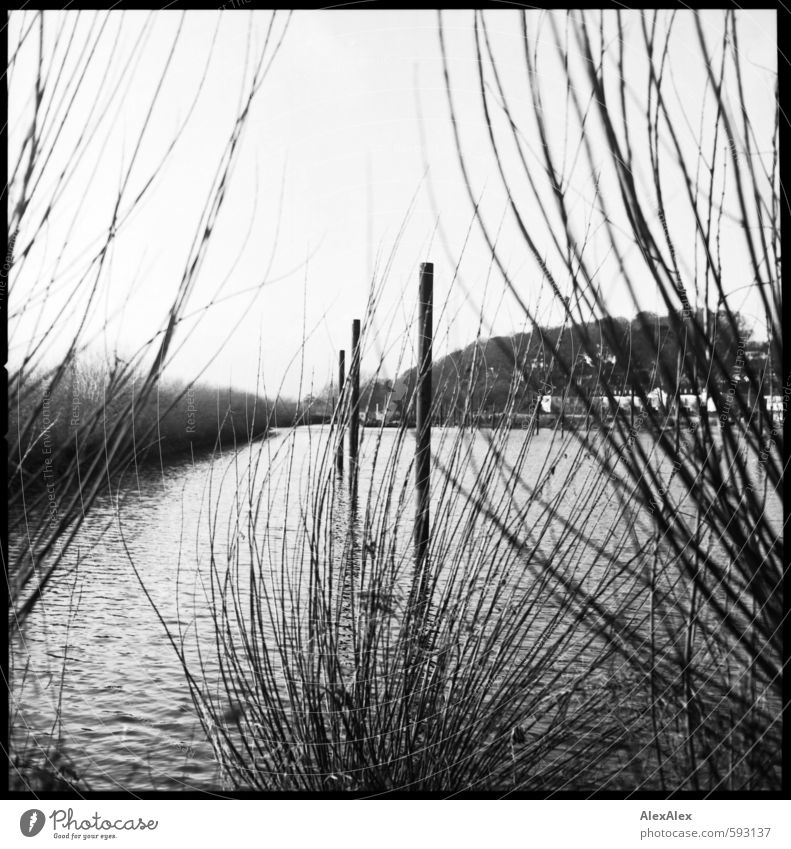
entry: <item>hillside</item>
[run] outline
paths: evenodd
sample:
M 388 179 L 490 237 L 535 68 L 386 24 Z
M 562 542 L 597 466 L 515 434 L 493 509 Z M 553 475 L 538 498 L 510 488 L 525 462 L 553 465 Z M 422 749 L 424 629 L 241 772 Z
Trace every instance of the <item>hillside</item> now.
M 668 392 L 687 393 L 702 389 L 706 377 L 696 373 L 694 351 L 672 329 L 667 317 L 644 311 L 632 319 L 612 317 L 571 327 L 551 326 L 529 332 L 480 340 L 435 361 L 432 372 L 434 396 L 443 411 L 449 413 L 462 407 L 468 397 L 472 408 L 495 412 L 504 409 L 510 392 L 514 392 L 516 411 L 528 409 L 536 393 L 555 395 L 564 393 L 572 382 L 582 386 L 587 394 L 600 394 L 600 383 L 605 382 L 615 391 L 643 388 L 644 393 L 657 386 Z M 736 333 L 722 314 L 709 313 L 709 325 L 715 351 L 722 363 L 721 375 L 730 375 L 737 371 L 737 361 L 741 355 L 759 373 L 767 366 L 767 345 L 753 340 L 746 322 L 738 315 Z M 403 394 L 407 405 L 414 389 L 417 369 L 413 367 L 402 373 L 395 383 L 397 395 Z M 369 390 L 373 402 L 383 406 L 390 389 L 389 382 L 378 381 Z M 779 364 L 774 364 L 774 382 L 779 383 Z M 722 377 L 720 389 L 726 390 L 727 378 Z M 698 320 L 703 321 L 702 311 L 698 311 Z

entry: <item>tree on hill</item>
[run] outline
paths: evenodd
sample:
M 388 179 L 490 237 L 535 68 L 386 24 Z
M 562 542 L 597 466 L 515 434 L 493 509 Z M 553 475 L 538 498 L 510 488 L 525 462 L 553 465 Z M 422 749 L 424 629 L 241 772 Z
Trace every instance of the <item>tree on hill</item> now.
M 513 394 L 516 411 L 527 411 L 537 394 L 565 395 L 573 381 L 590 395 L 601 394 L 600 383 L 629 394 L 632 387 L 641 388 L 646 394 L 657 387 L 668 393 L 702 391 L 706 385 L 706 374 L 697 374 L 697 388 L 687 375 L 695 374 L 694 364 L 697 353 L 689 341 L 695 337 L 691 329 L 685 334 L 668 316 L 642 310 L 632 319 L 608 316 L 592 322 L 536 328 L 532 331 L 480 340 L 435 361 L 431 372 L 435 405 L 440 418 L 463 411 L 467 404 L 472 411 L 502 411 Z M 752 330 L 743 316 L 735 314 L 736 332 L 725 312 L 709 315 L 710 332 L 716 354 L 721 360 L 725 376 L 739 372 L 739 358 L 749 357 L 752 364 L 766 363 L 768 344 L 754 341 Z M 375 381 L 361 394 L 363 410 L 370 401 L 372 411 L 377 403 L 383 408 L 392 387 L 385 381 Z M 404 405 L 409 409 L 416 381 L 416 368 L 409 368 L 398 377 L 408 386 Z M 595 351 L 594 358 L 585 352 L 587 347 Z

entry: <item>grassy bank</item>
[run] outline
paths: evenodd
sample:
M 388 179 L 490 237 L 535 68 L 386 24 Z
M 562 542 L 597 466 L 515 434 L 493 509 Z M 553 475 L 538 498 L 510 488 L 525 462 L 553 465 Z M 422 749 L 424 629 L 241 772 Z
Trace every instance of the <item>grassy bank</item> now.
M 194 461 L 208 455 L 221 455 L 251 441 L 266 437 L 274 428 L 295 423 L 299 411 L 296 403 L 283 400 L 271 401 L 248 392 L 185 383 L 159 378 L 155 381 L 118 364 L 84 363 L 75 358 L 54 372 L 19 373 L 11 394 L 9 413 L 8 496 L 11 537 L 29 540 L 9 569 L 13 596 L 24 596 L 23 606 L 11 615 L 20 618 L 34 604 L 38 594 L 25 595 L 23 589 L 30 581 L 38 563 L 47 562 L 54 571 L 76 530 L 96 496 L 133 479 L 136 470 Z
M 288 401 L 272 402 L 248 392 L 165 380 L 159 382 L 155 391 L 141 398 L 142 377 L 137 375 L 118 381 L 109 369 L 98 364 L 85 367 L 75 362 L 53 391 L 48 391 L 48 381 L 42 376 L 31 376 L 19 396 L 19 405 L 9 410 L 9 487 L 12 498 L 21 488 L 34 493 L 47 486 L 47 478 L 58 478 L 62 486 L 78 472 L 83 478 L 88 467 L 106 454 L 108 434 L 121 430 L 125 433 L 123 449 L 124 464 L 157 465 L 188 460 L 207 453 L 224 451 L 266 435 L 274 428 L 294 423 L 298 405 Z

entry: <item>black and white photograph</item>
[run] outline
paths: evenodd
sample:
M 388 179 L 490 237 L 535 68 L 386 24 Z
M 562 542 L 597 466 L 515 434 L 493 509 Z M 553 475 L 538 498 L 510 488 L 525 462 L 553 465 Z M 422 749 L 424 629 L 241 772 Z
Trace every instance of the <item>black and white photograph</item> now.
M 783 434 L 791 377 L 783 363 L 780 226 L 788 203 L 781 186 L 778 13 L 770 8 L 426 9 L 357 4 L 322 10 L 270 10 L 234 0 L 215 9 L 14 9 L 7 14 L 7 244 L 0 289 L 7 339 L 7 532 L 4 560 L 9 619 L 6 666 L 8 791 L 17 798 L 233 798 L 259 795 L 363 799 L 763 798 L 788 792 L 783 770 Z M 95 803 L 87 820 L 25 803 L 12 810 L 14 836 L 105 837 Z M 743 837 L 769 847 L 754 819 Z

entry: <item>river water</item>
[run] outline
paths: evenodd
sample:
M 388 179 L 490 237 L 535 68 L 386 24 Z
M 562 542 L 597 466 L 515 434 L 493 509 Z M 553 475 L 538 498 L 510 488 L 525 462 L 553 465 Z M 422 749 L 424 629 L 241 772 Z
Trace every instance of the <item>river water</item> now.
M 219 561 L 244 563 L 254 537 L 266 535 L 263 557 L 300 573 L 305 557 L 304 530 L 316 517 L 315 492 L 333 464 L 327 427 L 304 427 L 243 448 L 236 453 L 160 470 L 146 470 L 129 479 L 120 498 L 103 496 L 83 524 L 66 559 L 67 568 L 52 583 L 12 648 L 12 705 L 16 710 L 11 744 L 16 752 L 55 741 L 91 790 L 134 789 L 180 790 L 218 788 L 218 768 L 194 710 L 179 657 L 165 632 L 183 633 L 186 656 L 194 662 L 201 647 L 206 681 L 214 675 L 210 564 Z M 561 554 L 582 570 L 597 561 L 596 546 L 628 560 L 644 546 L 648 517 L 625 516 L 623 503 L 591 454 L 578 454 L 574 438 L 545 431 L 533 436 L 525 455 L 527 433 L 515 429 L 502 437 L 496 471 L 486 472 L 493 453 L 486 430 L 461 439 L 456 428 L 435 431 L 432 447 L 436 468 L 451 467 L 447 477 L 435 471 L 432 486 L 432 523 L 441 530 L 436 546 L 450 552 L 458 534 L 485 554 L 493 526 L 452 491 L 473 491 L 485 481 L 487 503 L 494 505 L 501 522 L 515 521 L 527 536 L 542 526 L 541 549 Z M 374 508 L 368 526 L 414 515 L 413 494 L 409 485 L 413 436 L 393 430 L 364 430 L 361 449 L 358 511 Z M 541 485 L 541 498 L 529 523 L 519 509 L 527 490 L 503 471 L 515 464 L 526 487 Z M 410 557 L 411 531 L 406 520 L 400 532 L 389 527 L 398 556 Z M 387 490 L 403 495 L 399 509 L 375 514 Z M 578 535 L 563 537 L 563 519 L 573 516 Z M 349 459 L 345 477 L 334 496 L 338 504 L 344 503 Z M 542 505 L 553 504 L 550 520 Z M 480 529 L 469 534 L 469 526 L 480 522 Z M 648 450 L 651 437 L 640 437 Z

